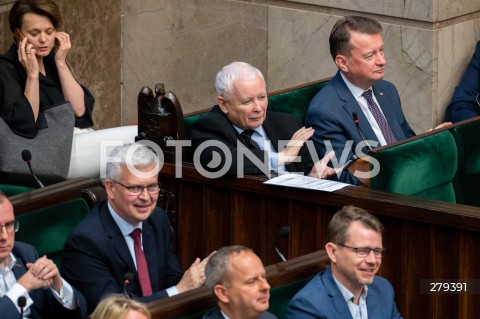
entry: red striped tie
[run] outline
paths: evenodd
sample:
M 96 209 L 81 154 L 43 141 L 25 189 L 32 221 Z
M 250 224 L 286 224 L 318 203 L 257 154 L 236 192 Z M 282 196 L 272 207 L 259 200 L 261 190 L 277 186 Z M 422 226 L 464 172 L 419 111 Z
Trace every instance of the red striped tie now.
M 150 296 L 152 293 L 152 289 L 149 274 L 148 268 L 145 256 L 142 248 L 141 239 L 141 229 L 137 228 L 130 234 L 134 241 L 134 248 L 138 275 L 142 291 L 143 296 Z

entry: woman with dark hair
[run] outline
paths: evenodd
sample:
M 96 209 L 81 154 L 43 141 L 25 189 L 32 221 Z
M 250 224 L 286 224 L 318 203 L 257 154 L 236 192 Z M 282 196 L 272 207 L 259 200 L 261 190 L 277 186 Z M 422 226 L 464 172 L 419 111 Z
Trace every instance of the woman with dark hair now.
M 76 80 L 66 58 L 72 46 L 68 33 L 59 31 L 62 24 L 62 18 L 58 7 L 53 0 L 18 0 L 13 5 L 9 14 L 9 25 L 14 38 L 14 42 L 6 54 L 0 57 L 0 116 L 15 134 L 28 138 L 34 138 L 39 130 L 46 129 L 48 125 L 44 114 L 45 110 L 61 105 L 68 101 L 75 116 L 75 127 L 86 128 L 93 126 L 92 115 L 94 99 L 90 92 Z

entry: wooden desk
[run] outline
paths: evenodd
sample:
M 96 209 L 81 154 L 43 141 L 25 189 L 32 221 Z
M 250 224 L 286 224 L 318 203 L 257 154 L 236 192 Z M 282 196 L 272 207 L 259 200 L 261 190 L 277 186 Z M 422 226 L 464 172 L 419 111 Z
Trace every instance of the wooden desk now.
M 280 187 L 263 184 L 265 177 L 249 176 L 243 179 L 227 178 L 214 180 L 203 177 L 190 164 L 182 166 L 182 178 L 175 178 L 175 165 L 165 164 L 160 175 L 161 183 L 175 195 L 176 207 L 172 209 L 175 221 L 177 252 L 184 267 L 188 267 L 196 257 L 205 257 L 212 251 L 226 245 L 239 244 L 251 247 L 267 265 L 278 261 L 273 249 L 276 234 L 282 226 L 289 225 L 292 231 L 289 239 L 278 242 L 278 246 L 287 258 L 297 257 L 325 248 L 327 224 L 335 212 L 344 205 L 354 205 L 368 210 L 375 214 L 385 226 L 384 243 L 387 253 L 379 273 L 390 281 L 395 288 L 397 305 L 404 318 L 474 318 L 473 312 L 480 312 L 480 295 L 466 294 L 454 295 L 420 294 L 420 279 L 480 279 L 480 256 L 477 252 L 480 245 L 480 208 L 372 190 L 365 187 L 348 187 L 332 193 Z
M 196 313 L 209 308 L 216 306 L 217 302 L 209 287 L 202 287 L 197 289 L 183 293 L 174 297 L 166 298 L 152 302 L 147 305 L 152 314 L 152 319 L 171 319 Z M 273 264 L 265 267 L 267 279 L 272 288 L 277 287 L 305 278 L 312 276 L 325 268 L 329 260 L 325 251 L 321 250 L 280 263 Z

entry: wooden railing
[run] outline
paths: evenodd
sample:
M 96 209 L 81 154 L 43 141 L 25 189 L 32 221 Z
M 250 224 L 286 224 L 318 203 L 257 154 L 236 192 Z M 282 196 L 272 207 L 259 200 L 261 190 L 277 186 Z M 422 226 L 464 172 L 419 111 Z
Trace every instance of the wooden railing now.
M 54 205 L 60 202 L 68 201 L 77 198 L 83 198 L 87 203 L 91 207 L 97 202 L 106 198 L 106 194 L 103 188 L 101 180 L 89 178 L 74 178 L 76 179 L 69 180 L 24 193 L 19 194 L 9 197 L 9 198 L 14 208 L 15 215 L 18 215 Z

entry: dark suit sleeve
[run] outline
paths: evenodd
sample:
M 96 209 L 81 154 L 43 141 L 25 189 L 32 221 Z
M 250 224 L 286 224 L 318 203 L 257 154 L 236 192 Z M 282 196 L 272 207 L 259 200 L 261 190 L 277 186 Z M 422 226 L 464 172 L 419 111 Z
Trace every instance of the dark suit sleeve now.
M 49 318 L 55 319 L 58 318 L 65 318 L 80 319 L 85 317 L 86 313 L 86 305 L 85 300 L 81 294 L 73 288 L 75 301 L 77 308 L 73 310 L 70 310 L 66 308 L 56 299 L 52 290 L 47 288 L 48 289 L 36 289 L 29 292 L 29 295 L 33 302 L 29 309 L 34 317 Z M 26 271 L 25 265 L 28 263 L 34 263 L 38 258 L 38 254 L 33 246 L 20 242 L 16 242 L 12 252 L 17 259 L 17 263 L 15 267 L 23 267 L 23 271 Z M 19 313 L 14 303 L 8 297 L 4 296 L 0 299 L 0 308 L 1 318 L 10 319 L 19 318 Z
M 446 120 L 448 121 L 457 122 L 480 115 L 480 107 L 477 103 L 476 99 L 478 94 L 480 94 L 480 41 L 477 43 L 475 51 L 473 56 L 465 71 L 460 83 L 456 88 L 453 95 L 452 100 L 446 112 Z
M 344 156 L 345 162 L 353 159 L 355 146 L 360 140 L 346 135 L 350 135 L 350 133 L 342 122 L 343 118 L 341 119 L 333 112 L 328 111 L 328 109 L 315 104 L 315 102 L 308 108 L 306 119 L 306 125 L 314 128 L 315 132 L 312 138 L 318 155 L 321 159 L 331 150 L 335 151 L 335 156 L 329 164 L 330 167 L 334 167 L 333 162 L 336 158 L 339 162 Z M 346 170 L 345 169 L 339 176 L 332 178 L 345 183 L 359 185 L 362 183 L 355 176 Z M 348 142 L 349 140 L 353 141 L 350 148 Z

